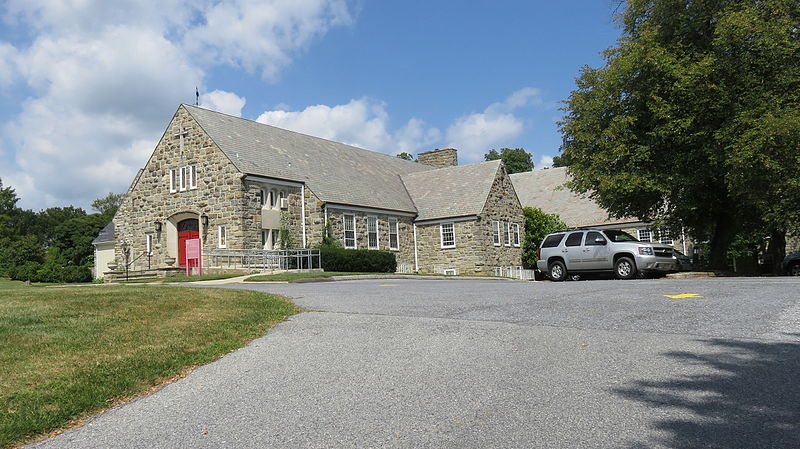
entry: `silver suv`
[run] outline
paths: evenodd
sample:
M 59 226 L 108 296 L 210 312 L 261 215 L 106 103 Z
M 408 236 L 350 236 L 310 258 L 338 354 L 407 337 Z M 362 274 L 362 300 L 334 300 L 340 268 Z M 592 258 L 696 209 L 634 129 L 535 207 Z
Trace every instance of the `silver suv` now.
M 584 229 L 584 230 L 565 231 L 549 234 L 542 242 L 539 249 L 537 267 L 541 272 L 547 272 L 553 281 L 564 281 L 570 274 L 592 272 L 613 272 L 618 279 L 630 279 L 641 273 L 653 272 L 664 273 L 677 270 L 676 262 L 673 256 L 672 246 L 641 242 L 631 235 L 619 230 Z

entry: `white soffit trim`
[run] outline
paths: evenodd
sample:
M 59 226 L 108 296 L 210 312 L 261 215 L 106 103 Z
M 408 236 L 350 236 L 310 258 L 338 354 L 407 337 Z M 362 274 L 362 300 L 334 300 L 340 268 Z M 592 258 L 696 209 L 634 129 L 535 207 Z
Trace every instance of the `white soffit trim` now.
M 388 215 L 397 216 L 401 216 L 414 217 L 416 214 L 405 212 L 397 211 L 386 209 L 382 209 L 359 206 L 353 206 L 342 204 L 334 203 L 326 202 L 326 208 L 341 210 L 346 212 L 349 211 L 358 211 L 376 214 Z
M 416 224 L 424 226 L 427 225 L 432 225 L 444 223 L 448 223 L 452 222 L 453 223 L 457 222 L 472 221 L 477 219 L 479 217 L 476 215 L 469 215 L 471 216 L 454 217 L 423 221 L 416 221 Z
M 302 183 L 296 182 L 277 179 L 253 175 L 245 175 L 245 181 L 267 183 L 277 185 L 281 185 L 293 187 L 302 187 L 305 185 Z

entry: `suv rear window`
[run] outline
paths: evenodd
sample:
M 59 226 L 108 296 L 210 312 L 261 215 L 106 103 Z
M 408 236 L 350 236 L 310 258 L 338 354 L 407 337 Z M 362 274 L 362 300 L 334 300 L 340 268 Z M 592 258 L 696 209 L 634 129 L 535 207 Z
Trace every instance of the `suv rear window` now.
M 565 246 L 580 246 L 581 244 L 584 233 L 582 232 L 578 232 L 574 233 L 571 233 L 567 238 L 566 243 L 565 241 Z
M 545 238 L 543 242 L 541 247 L 544 248 L 555 247 L 559 245 L 562 240 L 564 236 L 564 234 L 554 234 Z

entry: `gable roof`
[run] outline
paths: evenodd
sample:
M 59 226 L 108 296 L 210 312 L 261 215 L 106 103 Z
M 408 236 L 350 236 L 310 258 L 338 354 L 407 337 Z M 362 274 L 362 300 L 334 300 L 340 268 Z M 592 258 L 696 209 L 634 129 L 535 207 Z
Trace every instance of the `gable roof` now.
M 522 173 L 511 174 L 510 178 L 523 207 L 536 207 L 549 214 L 556 214 L 570 227 L 584 227 L 635 222 L 640 221 L 634 218 L 625 218 L 615 219 L 609 218 L 608 212 L 588 197 L 576 194 L 563 185 L 571 179 L 565 167 L 559 167 Z
M 103 243 L 114 242 L 115 226 L 112 220 L 102 229 L 98 235 L 92 242 L 93 246 L 94 245 Z
M 430 220 L 444 218 L 475 215 L 480 214 L 488 198 L 489 193 L 500 167 L 501 161 L 496 160 L 480 163 L 442 168 L 423 172 L 413 173 L 402 176 L 403 182 L 418 210 L 417 220 Z
M 416 208 L 400 179 L 400 175 L 434 170 L 434 167 L 336 142 L 331 141 L 188 105 L 182 105 L 238 169 L 242 173 L 305 183 L 322 201 L 406 212 L 416 212 Z

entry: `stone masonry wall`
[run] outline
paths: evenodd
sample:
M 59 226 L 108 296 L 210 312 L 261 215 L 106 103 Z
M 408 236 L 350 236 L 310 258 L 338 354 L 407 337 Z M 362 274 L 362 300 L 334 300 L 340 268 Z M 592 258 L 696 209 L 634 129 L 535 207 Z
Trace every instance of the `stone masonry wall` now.
M 478 218 L 475 240 L 476 245 L 486 249 L 485 254 L 485 265 L 488 270 L 488 274 L 493 274 L 493 267 L 522 266 L 522 254 L 521 245 L 524 238 L 524 215 L 522 207 L 518 200 L 511 181 L 503 166 L 501 167 L 490 190 L 487 201 L 483 211 Z M 512 238 L 511 246 L 504 246 L 505 223 L 519 223 L 520 241 L 520 246 L 515 246 Z M 493 239 L 493 224 L 495 220 L 501 222 L 500 237 L 501 246 L 495 246 Z
M 459 274 L 486 274 L 484 248 L 477 245 L 473 235 L 478 229 L 478 224 L 475 220 L 454 222 L 455 240 L 456 248 L 441 248 L 440 224 L 417 224 L 417 235 L 419 266 L 419 273 L 441 273 L 445 269 L 456 269 Z
M 146 234 L 154 235 L 150 267 L 163 267 L 168 256 L 177 257 L 177 240 L 168 238 L 167 220 L 178 213 L 188 213 L 195 217 L 204 214 L 208 215 L 209 225 L 205 230 L 200 223 L 200 235 L 204 250 L 217 247 L 217 225 L 227 226 L 227 248 L 244 248 L 244 238 L 247 219 L 245 215 L 244 199 L 246 195 L 240 173 L 183 107 L 179 107 L 133 189 L 127 194 L 114 219 L 116 234 L 115 254 L 117 263 L 123 268 L 124 259 L 122 253 L 121 242 L 126 241 L 130 246 L 131 261 L 146 251 Z M 180 192 L 170 193 L 170 168 L 177 168 L 191 164 L 197 164 L 197 188 Z M 143 256 L 131 265 L 130 270 L 147 269 L 147 257 Z M 178 134 L 183 127 L 187 132 L 181 152 Z M 155 222 L 161 223 L 161 233 L 156 233 Z
M 399 270 L 402 263 L 414 270 L 414 264 L 413 217 L 373 213 L 369 213 L 361 211 L 349 211 L 340 209 L 328 208 L 328 220 L 331 225 L 332 234 L 344 247 L 344 229 L 343 214 L 355 214 L 356 234 L 357 249 L 368 249 L 367 216 L 375 216 L 378 220 L 378 249 L 395 252 Z M 389 250 L 389 227 L 388 218 L 398 218 L 398 250 Z
M 452 148 L 446 148 L 444 149 L 440 149 L 419 153 L 417 158 L 417 162 L 428 165 L 434 166 L 440 168 L 449 167 L 458 165 L 457 158 L 457 150 Z

